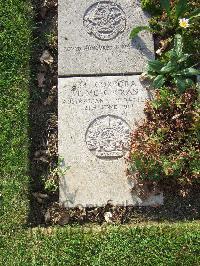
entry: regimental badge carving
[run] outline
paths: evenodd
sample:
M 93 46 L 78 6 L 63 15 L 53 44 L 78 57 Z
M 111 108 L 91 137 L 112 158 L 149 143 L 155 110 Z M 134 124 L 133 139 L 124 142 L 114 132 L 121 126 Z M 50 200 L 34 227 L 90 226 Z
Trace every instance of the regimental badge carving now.
M 86 144 L 88 148 L 96 157 L 104 159 L 115 159 L 124 156 L 125 152 L 129 149 L 130 143 L 130 135 L 131 131 L 129 126 L 126 121 L 121 118 L 117 116 L 111 115 L 105 115 L 97 118 L 90 124 L 87 130 L 86 135 Z
M 86 11 L 84 15 L 83 22 L 86 29 L 89 34 L 92 35 L 98 39 L 105 41 L 113 39 L 116 37 L 125 30 L 126 26 L 126 18 L 125 14 L 120 5 L 117 4 L 110 1 L 100 1 L 90 6 Z

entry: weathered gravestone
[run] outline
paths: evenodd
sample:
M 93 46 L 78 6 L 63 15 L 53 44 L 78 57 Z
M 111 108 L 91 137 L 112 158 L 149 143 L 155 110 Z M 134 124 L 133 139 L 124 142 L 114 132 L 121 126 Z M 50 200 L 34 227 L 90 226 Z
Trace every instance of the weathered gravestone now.
M 87 206 L 103 206 L 109 201 L 119 205 L 148 205 L 162 203 L 162 195 L 150 195 L 146 200 L 142 200 L 132 190 L 134 184 L 127 179 L 126 172 L 126 165 L 124 157 L 128 153 L 130 142 L 130 134 L 135 127 L 137 121 L 141 121 L 144 116 L 143 112 L 145 100 L 150 97 L 147 90 L 141 84 L 137 73 L 143 71 L 147 60 L 154 57 L 152 36 L 144 32 L 133 44 L 129 39 L 130 30 L 135 25 L 147 23 L 147 18 L 141 9 L 139 1 L 101 1 L 95 2 L 90 0 L 84 1 L 72 1 L 60 0 L 59 7 L 59 110 L 58 118 L 59 138 L 59 154 L 63 161 L 63 167 L 70 166 L 69 170 L 60 179 L 60 202 L 67 207 L 74 207 L 78 205 Z M 127 73 L 133 73 L 137 75 L 123 75 Z
M 117 1 L 71 0 L 60 0 L 59 7 L 59 75 L 68 76 L 91 74 L 132 73 L 142 72 L 148 60 L 153 58 L 153 45 L 152 36 L 148 33 L 142 33 L 135 41 L 131 42 L 129 38 L 130 32 L 133 26 L 148 24 L 147 17 L 142 10 L 140 5 L 140 1 L 128 0 Z

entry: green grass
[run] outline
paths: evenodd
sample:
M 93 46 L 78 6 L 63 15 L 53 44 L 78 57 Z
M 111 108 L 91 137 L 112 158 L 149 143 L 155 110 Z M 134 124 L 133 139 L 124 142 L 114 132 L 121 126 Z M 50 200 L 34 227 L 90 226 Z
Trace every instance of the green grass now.
M 199 224 L 183 224 L 137 227 L 120 226 L 100 227 L 93 227 L 93 231 L 91 228 L 81 227 L 50 228 L 46 229 L 42 228 L 37 228 L 30 230 L 15 232 L 10 232 L 10 237 L 6 236 L 3 242 L 1 265 L 59 265 L 72 266 L 83 265 L 87 266 L 94 265 L 106 266 L 129 265 L 157 265 L 161 266 L 180 265 L 199 265 L 200 257 L 200 252 L 199 247 L 200 243 Z
M 29 179 L 27 175 L 28 165 L 28 117 L 29 95 L 29 65 L 31 50 L 32 20 L 31 22 L 32 12 L 30 1 L 14 0 L 7 0 L 5 1 L 0 1 L 0 95 L 0 149 L 1 153 L 0 160 L 0 176 L 1 202 L 1 208 L 3 227 L 7 227 L 21 224 L 25 222 L 27 214 L 28 201 L 27 203 L 28 181 Z
M 29 139 L 28 132 L 29 124 L 28 117 L 29 103 L 30 69 L 29 65 L 32 51 L 32 42 L 33 20 L 31 4 L 28 0 L 8 0 L 0 2 L 0 90 L 1 94 L 0 101 L 0 144 L 1 156 L 0 167 L 1 211 L 0 224 L 1 228 L 0 251 L 0 265 L 68 265 L 72 266 L 83 265 L 107 265 L 198 265 L 200 258 L 199 250 L 200 242 L 199 223 L 191 223 L 168 225 L 155 225 L 140 227 L 117 226 L 99 227 L 95 226 L 87 227 L 73 226 L 49 228 L 38 228 L 30 229 L 25 226 L 29 210 L 29 178 L 28 173 L 29 163 L 28 159 Z

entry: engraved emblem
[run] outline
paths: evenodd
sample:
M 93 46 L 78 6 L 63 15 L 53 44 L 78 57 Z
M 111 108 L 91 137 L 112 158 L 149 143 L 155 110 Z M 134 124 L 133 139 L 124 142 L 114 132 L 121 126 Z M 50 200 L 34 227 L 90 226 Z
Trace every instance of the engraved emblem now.
M 83 22 L 86 29 L 89 34 L 94 36 L 98 39 L 105 41 L 113 39 L 125 30 L 126 26 L 126 18 L 125 14 L 120 5 L 117 4 L 110 1 L 100 1 L 90 6 L 86 11 L 84 15 Z
M 129 149 L 130 141 L 130 133 L 131 131 L 129 126 L 126 121 L 121 118 L 117 116 L 111 115 L 105 115 L 97 118 L 90 124 L 87 130 L 86 135 L 86 144 L 88 148 L 96 157 L 104 159 L 113 159 L 118 158 L 124 156 L 125 152 Z

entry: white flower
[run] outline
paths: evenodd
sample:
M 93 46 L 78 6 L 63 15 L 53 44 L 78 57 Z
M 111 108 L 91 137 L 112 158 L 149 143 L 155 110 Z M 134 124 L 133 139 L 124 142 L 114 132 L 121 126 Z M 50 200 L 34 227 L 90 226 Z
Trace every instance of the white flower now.
M 113 223 L 111 219 L 112 219 L 112 213 L 110 212 L 105 212 L 104 215 L 105 221 L 108 223 Z
M 162 55 L 162 48 L 159 48 L 156 52 L 156 54 L 161 55 Z
M 189 27 L 189 19 L 183 18 L 181 19 L 179 19 L 179 23 L 180 27 L 185 28 Z

